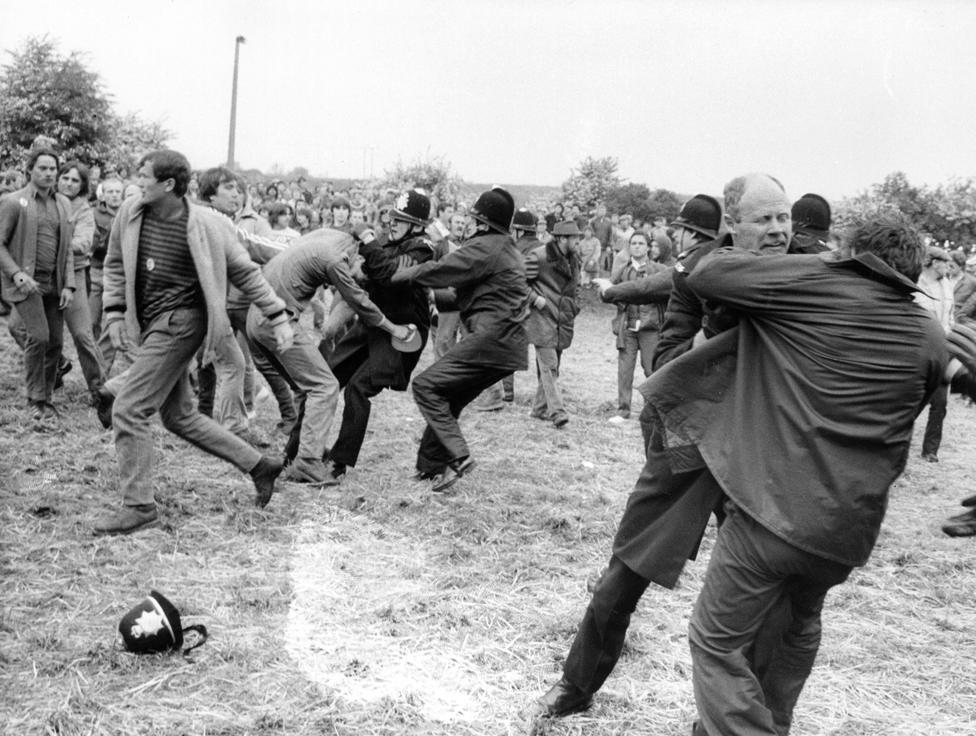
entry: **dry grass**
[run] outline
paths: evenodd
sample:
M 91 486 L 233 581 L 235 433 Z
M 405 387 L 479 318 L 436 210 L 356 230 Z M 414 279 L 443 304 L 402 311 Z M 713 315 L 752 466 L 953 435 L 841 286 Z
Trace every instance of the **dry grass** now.
M 323 493 L 287 485 L 265 511 L 254 510 L 246 477 L 159 430 L 157 490 L 165 527 L 126 538 L 95 539 L 88 532 L 94 519 L 118 503 L 114 448 L 83 401 L 85 392 L 76 368 L 59 400 L 65 416 L 63 432 L 38 436 L 25 428 L 18 354 L 0 320 L 0 664 L 0 732 L 7 734 L 419 734 L 483 735 L 518 733 L 517 711 L 555 679 L 587 599 L 584 580 L 604 564 L 613 530 L 642 458 L 637 425 L 611 426 L 604 421 L 616 386 L 608 308 L 592 304 L 580 315 L 577 343 L 565 354 L 563 375 L 572 421 L 564 432 L 527 417 L 535 378 L 518 374 L 516 405 L 493 415 L 467 412 L 462 420 L 480 466 L 448 496 L 435 496 L 408 478 L 422 423 L 407 393 L 379 396 L 361 463 L 340 489 Z M 975 410 L 952 398 L 940 465 L 912 461 L 894 490 L 888 518 L 872 562 L 829 597 L 820 659 L 797 708 L 795 735 L 975 734 L 976 686 L 972 663 L 976 657 L 976 548 L 971 540 L 945 539 L 937 526 L 973 488 Z M 635 617 L 622 662 L 588 713 L 547 724 L 540 731 L 548 735 L 687 734 L 694 713 L 685 627 L 713 539 L 710 531 L 700 560 L 690 565 L 677 592 L 649 590 Z M 115 628 L 121 615 L 153 587 L 177 602 L 186 623 L 206 623 L 212 640 L 190 656 L 133 656 L 121 650 Z M 269 434 L 276 419 L 265 405 L 259 424 Z

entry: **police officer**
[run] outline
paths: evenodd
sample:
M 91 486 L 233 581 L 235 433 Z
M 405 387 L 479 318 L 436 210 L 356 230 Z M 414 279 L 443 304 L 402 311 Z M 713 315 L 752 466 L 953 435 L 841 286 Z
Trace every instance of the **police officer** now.
M 483 390 L 514 370 L 524 370 L 527 366 L 527 340 L 523 324 L 527 311 L 529 295 L 523 258 L 516 249 L 509 233 L 514 211 L 514 200 L 506 190 L 496 187 L 481 194 L 469 212 L 471 233 L 462 247 L 438 261 L 431 261 L 404 269 L 393 276 L 393 283 L 408 281 L 419 286 L 436 288 L 450 286 L 456 288 L 458 305 L 467 335 L 440 359 L 413 380 L 413 391 L 416 403 L 427 424 L 417 455 L 417 478 L 432 479 L 432 491 L 444 491 L 475 466 L 458 423 L 459 413 Z
M 434 244 L 424 235 L 430 212 L 430 199 L 421 188 L 402 192 L 391 210 L 389 240 L 382 246 L 370 229 L 357 231 L 360 240 L 359 253 L 364 259 L 363 272 L 367 279 L 365 289 L 370 298 L 391 321 L 398 324 L 414 324 L 418 329 L 422 342 L 415 352 L 401 352 L 393 347 L 389 333 L 357 322 L 337 343 L 334 350 L 329 353 L 326 340 L 319 345 L 344 391 L 344 407 L 339 434 L 329 454 L 328 471 L 333 478 L 341 478 L 349 467 L 355 466 L 365 436 L 371 409 L 370 399 L 386 388 L 397 391 L 405 390 L 427 340 L 430 324 L 427 289 L 406 283 L 390 284 L 390 278 L 397 269 L 431 261 L 434 256 Z

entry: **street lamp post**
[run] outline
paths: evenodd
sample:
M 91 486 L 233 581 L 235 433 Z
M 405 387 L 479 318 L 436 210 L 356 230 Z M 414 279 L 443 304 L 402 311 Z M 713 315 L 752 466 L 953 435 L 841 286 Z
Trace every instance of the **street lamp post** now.
M 231 107 L 227 163 L 227 167 L 233 169 L 235 164 L 235 143 L 236 121 L 237 93 L 238 80 L 239 52 L 240 45 L 245 42 L 245 37 L 241 36 L 237 36 L 235 40 L 235 45 Z

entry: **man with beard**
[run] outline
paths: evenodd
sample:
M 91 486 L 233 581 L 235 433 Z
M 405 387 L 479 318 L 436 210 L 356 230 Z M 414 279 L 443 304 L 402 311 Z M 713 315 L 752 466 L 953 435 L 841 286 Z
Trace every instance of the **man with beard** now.
M 347 467 L 354 467 L 364 440 L 371 410 L 370 399 L 386 388 L 397 391 L 405 391 L 427 340 L 430 324 L 427 289 L 407 284 L 390 284 L 390 277 L 399 269 L 433 260 L 434 246 L 425 234 L 430 212 L 430 201 L 424 190 L 412 189 L 401 194 L 391 210 L 390 240 L 383 246 L 378 243 L 369 229 L 359 229 L 360 253 L 364 260 L 363 271 L 367 279 L 365 289 L 371 300 L 392 323 L 412 324 L 419 330 L 421 343 L 415 351 L 403 352 L 393 347 L 389 332 L 357 322 L 337 343 L 334 350 L 329 353 L 324 340 L 320 347 L 340 385 L 344 387 L 344 406 L 340 430 L 328 456 L 328 474 L 336 480 L 345 475 Z
M 475 466 L 458 423 L 460 412 L 484 390 L 514 370 L 524 370 L 527 366 L 527 337 L 523 326 L 529 299 L 523 258 L 517 251 L 509 233 L 515 207 L 513 197 L 505 190 L 497 187 L 482 193 L 469 211 L 473 231 L 461 248 L 438 261 L 431 261 L 398 271 L 391 279 L 393 283 L 408 282 L 425 287 L 454 286 L 466 336 L 439 360 L 413 380 L 413 390 L 416 403 L 427 424 L 417 455 L 417 478 L 432 480 L 431 491 L 446 491 Z
M 581 233 L 573 219 L 556 224 L 553 230 L 553 241 L 530 252 L 527 257 L 527 270 L 532 274 L 529 281 L 532 298 L 532 308 L 526 321 L 526 330 L 529 340 L 535 349 L 538 381 L 538 386 L 531 413 L 532 417 L 552 422 L 556 428 L 563 428 L 569 421 L 563 402 L 558 380 L 562 352 L 569 347 L 572 341 L 575 317 L 579 310 L 577 299 L 579 276 L 578 246 Z

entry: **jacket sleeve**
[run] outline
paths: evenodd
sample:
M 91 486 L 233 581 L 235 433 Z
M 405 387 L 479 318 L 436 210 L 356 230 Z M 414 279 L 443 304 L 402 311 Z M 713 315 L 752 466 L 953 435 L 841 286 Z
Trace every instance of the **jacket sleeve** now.
M 622 282 L 606 289 L 601 296 L 603 301 L 612 303 L 635 304 L 667 303 L 671 294 L 673 278 L 673 269 L 669 268 L 640 279 Z
M 418 237 L 410 240 L 407 249 L 398 255 L 390 248 L 384 248 L 375 240 L 360 246 L 359 253 L 364 259 L 364 273 L 369 280 L 382 284 L 389 284 L 391 276 L 400 268 L 405 268 L 434 260 L 435 250 L 433 244 L 425 238 Z
M 71 244 L 76 263 L 91 256 L 95 230 L 94 212 L 90 206 L 83 206 L 72 215 L 73 232 Z
M 782 297 L 789 294 L 802 301 L 809 296 L 801 294 L 802 284 L 798 283 L 796 266 L 801 260 L 811 256 L 795 255 L 772 255 L 760 256 L 752 251 L 734 250 L 718 250 L 703 257 L 688 276 L 687 283 L 691 290 L 703 300 L 712 301 L 740 310 L 756 313 L 770 311 L 781 311 L 784 305 Z
M 326 270 L 328 279 L 342 298 L 360 317 L 365 324 L 371 327 L 376 327 L 386 319 L 377 306 L 371 301 L 366 293 L 356 282 L 346 261 L 342 260 L 337 260 L 327 265 Z
M 260 266 L 252 260 L 248 252 L 238 241 L 237 236 L 241 231 L 228 221 L 219 223 L 226 258 L 228 279 L 267 317 L 271 318 L 285 311 L 285 302 L 278 296 L 262 274 Z
M 411 281 L 419 285 L 436 288 L 452 286 L 461 286 L 480 281 L 488 273 L 491 260 L 490 254 L 475 244 L 468 244 L 447 255 L 439 261 L 431 261 L 399 270 L 392 282 Z
M 238 240 L 253 261 L 259 264 L 265 264 L 287 247 L 285 244 L 249 231 L 239 226 L 236 230 Z
M 671 291 L 666 310 L 664 323 L 661 330 L 652 365 L 655 370 L 691 349 L 694 336 L 701 329 L 704 310 L 701 301 L 687 285 L 687 275 L 674 269 Z
M 21 270 L 20 266 L 14 260 L 9 251 L 9 244 L 17 225 L 20 214 L 18 204 L 9 196 L 0 200 L 0 267 L 9 278 Z
M 123 204 L 113 221 L 109 235 L 106 255 L 103 267 L 103 310 L 106 322 L 122 318 L 126 309 L 125 276 L 121 243 L 123 220 L 127 220 L 131 209 Z

